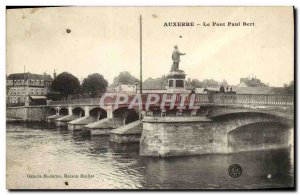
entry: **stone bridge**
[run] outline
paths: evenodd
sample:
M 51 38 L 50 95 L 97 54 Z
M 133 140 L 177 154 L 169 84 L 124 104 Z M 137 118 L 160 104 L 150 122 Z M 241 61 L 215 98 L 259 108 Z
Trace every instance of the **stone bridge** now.
M 142 102 L 135 103 L 131 109 L 127 109 L 134 96 L 129 96 L 128 101 L 119 105 L 119 107 L 115 109 L 116 95 L 109 96 L 104 100 L 105 108 L 100 107 L 100 98 L 71 100 L 63 101 L 54 101 L 49 103 L 48 108 L 48 113 L 47 122 L 54 123 L 58 126 L 68 126 L 68 129 L 75 131 L 84 129 L 90 131 L 92 135 L 109 133 L 113 129 L 118 128 L 129 123 L 133 122 L 146 116 L 159 117 L 177 116 L 184 117 L 201 117 L 214 118 L 224 116 L 231 114 L 249 113 L 253 115 L 255 113 L 259 115 L 264 113 L 282 117 L 293 120 L 294 96 L 284 95 L 270 95 L 236 94 L 194 94 L 194 98 L 191 94 L 187 94 L 185 100 L 178 94 L 166 94 L 166 105 L 161 109 L 161 101 L 158 102 L 145 109 L 145 103 L 149 94 L 143 94 L 141 97 Z M 188 109 L 192 100 L 195 106 L 199 106 L 199 109 Z M 175 99 L 173 107 L 168 102 Z M 185 105 L 186 109 L 179 108 L 180 105 Z M 162 100 L 163 94 L 158 94 Z
M 163 157 L 170 156 L 195 155 L 213 153 L 225 153 L 286 147 L 293 145 L 294 111 L 293 97 L 289 96 L 253 95 L 218 95 L 218 97 L 210 96 L 206 96 L 209 101 L 203 102 L 199 102 L 200 108 L 189 117 L 184 113 L 179 117 L 160 117 L 146 116 L 143 120 L 143 131 L 140 142 L 140 154 L 144 156 L 159 156 Z
M 268 95 L 246 94 L 194 94 L 194 105 L 201 107 L 198 109 L 189 109 L 189 105 L 191 101 L 191 97 L 189 96 L 183 101 L 179 94 L 167 94 L 167 100 L 165 106 L 161 109 L 161 101 L 157 102 L 156 104 L 150 105 L 149 109 L 145 109 L 145 101 L 147 98 L 148 94 L 141 95 L 142 103 L 133 104 L 133 108 L 128 110 L 129 103 L 132 96 L 129 98 L 128 103 L 120 104 L 118 108 L 114 107 L 116 100 L 115 96 L 110 97 L 104 101 L 105 108 L 100 108 L 100 98 L 83 99 L 62 101 L 53 101 L 48 104 L 48 115 L 57 115 L 61 116 L 70 115 L 74 115 L 80 118 L 81 117 L 91 116 L 99 120 L 105 118 L 128 117 L 128 115 L 131 111 L 140 112 L 145 111 L 144 115 L 165 116 L 170 116 L 175 115 L 184 116 L 191 115 L 189 116 L 207 115 L 212 117 L 233 112 L 265 112 L 269 113 L 272 112 L 277 115 L 286 112 L 286 117 L 292 116 L 290 111 L 294 109 L 294 96 L 286 95 Z M 167 102 L 172 99 L 173 97 L 175 99 L 175 103 L 173 107 Z M 181 100 L 186 109 L 180 109 L 179 107 Z
M 89 129 L 94 135 L 98 133 L 101 134 L 108 134 L 109 130 L 114 129 L 135 121 L 139 119 L 139 111 L 135 109 L 130 109 L 126 106 L 122 106 L 116 109 L 113 108 L 113 106 L 107 106 L 106 110 L 99 106 L 99 101 L 95 104 L 92 98 L 91 103 L 71 104 L 65 104 L 55 105 L 49 106 L 48 112 L 49 116 L 47 118 L 48 123 L 53 124 L 57 126 L 67 126 L 69 130 L 75 131 L 79 130 L 80 131 L 84 129 Z
M 166 104 L 161 108 L 161 100 L 155 103 L 146 108 L 145 102 L 149 94 L 144 94 L 140 96 L 141 102 L 135 102 L 129 110 L 130 102 L 135 97 L 129 96 L 128 102 L 124 102 L 115 107 L 116 103 L 116 96 L 111 96 L 105 99 L 104 106 L 100 106 L 100 98 L 71 100 L 63 101 L 55 101 L 49 102 L 47 106 L 12 108 L 7 108 L 7 116 L 16 117 L 21 117 L 25 114 L 25 118 L 30 119 L 39 118 L 46 116 L 47 124 L 66 127 L 72 131 L 80 131 L 88 134 L 92 136 L 97 135 L 110 135 L 110 140 L 121 143 L 134 142 L 140 142 L 140 154 L 146 156 L 166 156 L 187 155 L 211 153 L 225 153 L 234 151 L 249 150 L 249 145 L 251 145 L 250 149 L 264 149 L 292 144 L 290 136 L 294 134 L 289 131 L 294 128 L 294 96 L 282 95 L 226 94 L 187 94 L 185 98 L 177 94 L 166 94 Z M 189 107 L 192 102 L 197 109 Z M 159 94 L 159 98 L 163 99 L 163 94 Z M 173 105 L 168 101 L 175 100 Z M 182 109 L 182 104 L 186 107 Z

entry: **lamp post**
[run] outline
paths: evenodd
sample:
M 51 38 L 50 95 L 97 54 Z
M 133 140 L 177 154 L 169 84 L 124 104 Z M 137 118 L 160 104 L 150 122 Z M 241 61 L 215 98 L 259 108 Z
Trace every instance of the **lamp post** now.
M 140 94 L 142 94 L 142 18 L 141 14 L 139 19 L 140 25 Z

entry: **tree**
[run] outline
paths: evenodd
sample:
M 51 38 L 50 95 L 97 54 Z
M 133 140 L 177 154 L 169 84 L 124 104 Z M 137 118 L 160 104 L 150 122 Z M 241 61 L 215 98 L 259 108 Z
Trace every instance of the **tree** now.
M 294 95 L 294 81 L 292 81 L 288 84 L 284 84 L 283 87 L 271 87 L 271 91 L 273 94 L 288 95 Z
M 136 77 L 132 76 L 128 71 L 123 71 L 125 72 L 120 72 L 118 76 L 114 78 L 114 80 L 112 86 L 116 87 L 117 86 L 120 84 L 135 85 L 135 83 L 139 81 Z
M 291 81 L 290 84 L 286 85 L 288 84 L 284 84 L 284 92 L 287 94 L 294 94 L 294 81 Z
M 154 79 L 150 77 L 146 79 L 143 83 L 143 87 L 149 89 L 164 89 L 167 85 L 168 80 L 166 76 L 164 75 L 163 74 L 160 78 L 156 78 Z
M 202 88 L 203 86 L 203 82 L 202 82 L 197 79 L 192 79 L 190 83 L 190 86 L 193 88 Z
M 101 74 L 96 73 L 88 75 L 88 77 L 83 80 L 82 86 L 82 90 L 90 95 L 90 97 L 98 97 L 100 92 L 105 92 L 108 85 L 108 83 Z
M 206 87 L 212 87 L 212 88 L 220 86 L 218 85 L 220 84 L 216 81 L 212 79 L 204 79 L 203 82 L 203 86 Z
M 222 82 L 220 82 L 220 85 L 224 85 L 222 86 L 227 87 L 230 85 L 228 83 L 224 78 Z
M 69 94 L 74 94 L 78 93 L 80 88 L 80 84 L 78 78 L 71 74 L 67 72 L 62 72 L 64 73 L 59 74 L 53 81 L 51 85 L 51 89 L 56 92 L 60 92 L 67 100 Z

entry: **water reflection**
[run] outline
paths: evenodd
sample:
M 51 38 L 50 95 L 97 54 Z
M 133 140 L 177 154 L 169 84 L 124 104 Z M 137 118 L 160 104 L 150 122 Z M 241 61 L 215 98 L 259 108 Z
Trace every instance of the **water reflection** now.
M 157 158 L 143 157 L 139 156 L 139 144 L 122 145 L 109 142 L 109 136 L 94 138 L 78 135 L 73 135 L 64 129 L 53 129 L 49 130 L 40 124 L 7 124 L 7 163 L 8 185 L 26 188 L 30 186 L 34 188 L 101 188 L 130 189 L 134 188 L 149 189 L 191 189 L 258 188 L 266 188 L 289 187 L 294 186 L 294 168 L 293 153 L 292 149 L 283 149 L 247 152 L 231 154 L 219 154 L 184 157 Z M 84 180 L 71 179 L 68 186 L 64 185 L 65 180 L 26 179 L 26 173 L 41 173 L 61 174 L 62 172 L 71 174 L 80 173 L 93 174 L 96 178 Z M 243 173 L 241 177 L 237 178 L 231 178 L 228 174 L 228 167 L 236 162 L 243 167 Z M 271 174 L 271 178 L 266 177 Z

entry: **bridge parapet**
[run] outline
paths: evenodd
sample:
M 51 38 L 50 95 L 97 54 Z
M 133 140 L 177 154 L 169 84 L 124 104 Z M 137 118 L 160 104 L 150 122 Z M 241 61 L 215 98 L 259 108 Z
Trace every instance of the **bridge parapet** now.
M 261 105 L 265 106 L 288 107 L 294 107 L 294 95 L 286 95 L 264 94 L 225 94 L 213 93 L 211 94 L 185 94 L 186 96 L 184 101 L 184 105 L 188 106 L 192 100 L 194 101 L 194 105 L 232 105 L 255 106 L 261 106 Z M 100 98 L 90 98 L 88 99 L 65 100 L 59 101 L 55 101 L 49 102 L 49 106 L 74 105 L 100 105 Z M 175 101 L 175 106 L 179 106 L 182 100 L 183 102 L 183 98 L 182 94 L 157 94 L 161 100 L 156 104 L 160 104 L 163 98 L 163 95 L 166 95 L 166 100 L 170 101 L 173 97 Z M 104 105 L 111 105 L 115 104 L 118 94 L 113 96 L 109 96 L 104 99 Z M 144 108 L 147 98 L 149 94 L 142 94 L 141 97 L 142 103 Z M 128 106 L 134 98 L 134 95 L 130 95 L 128 98 Z M 139 106 L 137 102 L 134 106 Z
M 254 114 L 255 113 L 268 114 L 285 118 L 285 119 L 294 120 L 294 110 L 289 107 L 281 107 L 267 106 L 251 107 L 225 106 L 216 106 L 211 109 L 209 114 L 207 115 L 211 118 L 220 117 L 222 117 L 226 115 L 239 114 L 246 113 L 250 113 Z
M 265 94 L 207 94 L 208 96 L 208 102 L 215 104 L 228 105 L 232 104 L 237 105 L 257 105 L 276 106 L 293 106 L 294 104 L 294 96 L 292 95 L 285 95 Z

